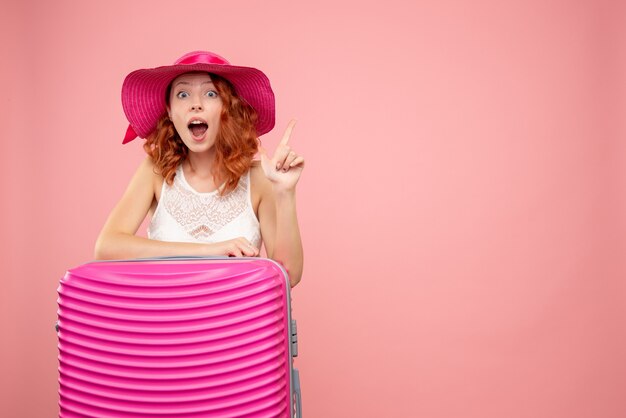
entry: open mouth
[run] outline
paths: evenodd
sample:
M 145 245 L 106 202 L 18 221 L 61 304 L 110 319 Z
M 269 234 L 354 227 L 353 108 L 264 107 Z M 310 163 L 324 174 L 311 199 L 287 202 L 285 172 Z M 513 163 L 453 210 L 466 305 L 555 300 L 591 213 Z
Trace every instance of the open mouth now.
M 208 126 L 206 123 L 199 121 L 194 121 L 188 124 L 188 128 L 191 132 L 194 137 L 199 138 L 203 136 L 208 128 Z

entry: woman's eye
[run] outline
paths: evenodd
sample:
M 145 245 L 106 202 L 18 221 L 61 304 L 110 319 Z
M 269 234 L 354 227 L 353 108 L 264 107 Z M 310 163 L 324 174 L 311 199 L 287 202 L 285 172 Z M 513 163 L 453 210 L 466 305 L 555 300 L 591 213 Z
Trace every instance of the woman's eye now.
M 188 96 L 188 94 L 184 91 L 180 91 L 182 92 L 177 93 L 176 97 L 180 98 L 184 98 Z
M 218 96 L 218 94 L 216 91 L 212 90 L 211 90 L 206 93 L 207 96 L 213 98 Z

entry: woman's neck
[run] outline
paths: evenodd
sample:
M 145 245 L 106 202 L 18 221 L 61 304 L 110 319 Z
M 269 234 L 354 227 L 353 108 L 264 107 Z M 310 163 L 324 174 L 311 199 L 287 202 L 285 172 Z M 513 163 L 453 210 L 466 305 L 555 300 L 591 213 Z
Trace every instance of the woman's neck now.
M 200 178 L 207 178 L 212 177 L 212 172 L 215 162 L 215 152 L 197 153 L 190 152 L 187 157 L 186 161 L 189 172 L 196 176 Z

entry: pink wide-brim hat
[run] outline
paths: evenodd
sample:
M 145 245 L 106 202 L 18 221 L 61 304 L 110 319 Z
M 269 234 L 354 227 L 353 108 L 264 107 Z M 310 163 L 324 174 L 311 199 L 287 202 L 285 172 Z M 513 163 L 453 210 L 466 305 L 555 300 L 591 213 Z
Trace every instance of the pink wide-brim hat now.
M 172 65 L 134 71 L 127 75 L 122 85 L 122 103 L 124 112 L 129 122 L 129 126 L 122 144 L 132 141 L 137 136 L 145 138 L 155 130 L 159 118 L 166 113 L 166 90 L 169 84 L 178 76 L 185 73 L 195 71 L 209 72 L 220 76 L 231 82 L 238 96 L 255 109 L 258 115 L 256 129 L 259 136 L 268 132 L 275 126 L 275 98 L 268 77 L 262 72 L 256 68 L 231 65 L 226 59 L 214 53 L 206 51 L 193 51 L 182 56 Z

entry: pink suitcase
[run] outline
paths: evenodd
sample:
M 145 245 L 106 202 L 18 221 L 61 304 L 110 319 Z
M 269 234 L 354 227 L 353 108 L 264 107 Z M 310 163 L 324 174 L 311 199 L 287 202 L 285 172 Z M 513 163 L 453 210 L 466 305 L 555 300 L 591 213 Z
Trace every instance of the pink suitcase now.
M 296 322 L 291 317 L 290 288 L 286 272 L 277 262 L 263 258 L 184 258 L 102 261 L 88 263 L 68 271 L 58 287 L 58 332 L 60 417 L 124 418 L 129 417 L 301 417 L 301 400 L 298 370 L 293 368 L 293 357 L 297 356 Z

